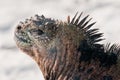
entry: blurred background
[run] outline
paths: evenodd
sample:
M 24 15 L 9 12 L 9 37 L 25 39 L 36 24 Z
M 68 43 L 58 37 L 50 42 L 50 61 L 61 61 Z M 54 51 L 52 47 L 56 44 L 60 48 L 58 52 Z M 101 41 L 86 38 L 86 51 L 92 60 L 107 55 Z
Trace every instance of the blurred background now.
M 101 30 L 99 31 L 104 33 L 104 37 L 106 40 L 101 42 L 101 43 L 105 43 L 109 42 L 114 43 L 120 43 L 120 0 L 0 0 L 0 80 L 44 80 L 42 75 L 37 65 L 34 60 L 33 60 L 28 56 L 21 52 L 16 46 L 13 38 L 14 30 L 16 26 L 20 21 L 24 21 L 25 19 L 35 15 L 36 14 L 42 15 L 43 13 L 45 17 L 50 17 L 61 20 L 66 21 L 66 17 L 70 14 L 71 18 L 74 16 L 77 11 L 79 11 L 79 13 L 83 11 L 84 13 L 83 17 L 84 16 L 88 14 L 90 14 L 92 18 L 93 16 L 93 21 L 97 21 L 96 25 L 94 26 L 100 29 Z

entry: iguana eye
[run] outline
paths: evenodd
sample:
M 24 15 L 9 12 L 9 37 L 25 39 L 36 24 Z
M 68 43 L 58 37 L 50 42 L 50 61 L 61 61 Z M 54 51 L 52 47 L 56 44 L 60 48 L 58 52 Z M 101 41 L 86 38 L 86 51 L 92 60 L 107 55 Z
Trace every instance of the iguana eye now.
M 40 29 L 32 29 L 30 32 L 36 35 L 37 33 L 37 35 L 41 35 L 45 33 Z
M 42 35 L 44 32 L 42 30 L 38 29 L 37 31 L 38 35 Z

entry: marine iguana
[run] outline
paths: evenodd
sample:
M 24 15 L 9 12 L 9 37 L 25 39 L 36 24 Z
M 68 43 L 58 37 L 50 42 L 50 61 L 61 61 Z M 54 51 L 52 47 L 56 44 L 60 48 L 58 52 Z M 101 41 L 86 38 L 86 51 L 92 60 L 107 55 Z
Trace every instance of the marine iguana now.
M 35 16 L 28 19 L 27 18 L 25 22 L 20 22 L 17 26 L 15 30 L 15 36 L 14 36 L 17 46 L 24 52 L 34 59 L 37 63 L 44 76 L 45 80 L 120 80 L 120 62 L 119 58 L 120 50 L 120 46 L 116 44 L 111 44 L 109 43 L 105 45 L 99 43 L 104 39 L 102 38 L 103 34 L 104 33 L 99 33 L 99 29 L 94 29 L 90 28 L 95 24 L 95 22 L 91 23 L 90 22 L 92 18 L 89 18 L 89 15 L 88 15 L 81 19 L 82 13 L 77 17 L 78 13 L 78 11 L 71 21 L 69 15 L 67 21 L 68 22 L 56 20 L 50 18 L 46 18 L 44 15 L 38 16 L 40 15 L 35 15 Z

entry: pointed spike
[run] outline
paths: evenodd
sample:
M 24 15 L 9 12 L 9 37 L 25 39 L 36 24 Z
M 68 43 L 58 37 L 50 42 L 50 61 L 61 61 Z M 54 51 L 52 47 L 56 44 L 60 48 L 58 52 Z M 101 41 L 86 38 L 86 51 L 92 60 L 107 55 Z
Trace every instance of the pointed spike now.
M 87 34 L 90 38 L 95 35 L 99 33 L 94 33 L 96 32 L 92 33 L 94 32 L 90 33 L 87 33 Z
M 91 33 L 87 32 L 86 33 L 86 34 L 91 35 L 93 35 L 97 33 L 97 31 L 95 32 L 89 32 Z
M 100 39 L 96 40 L 92 40 L 91 39 L 90 44 L 94 46 L 95 44 L 103 40 L 104 39 Z
M 91 28 L 96 22 L 94 22 L 92 23 L 86 27 L 85 26 L 85 30 L 87 30 Z
M 89 37 L 92 37 L 90 38 L 100 37 L 104 34 L 102 33 L 97 33 L 99 34 L 95 34 Z
M 81 26 L 86 20 L 89 16 L 88 14 L 87 16 L 82 19 L 78 24 L 78 26 L 80 26 L 81 28 Z
M 105 50 L 108 51 L 110 46 L 110 43 L 107 43 L 105 47 Z
M 116 51 L 114 51 L 118 57 L 120 54 L 120 46 L 116 45 L 116 48 L 114 50 Z
M 96 34 L 89 37 L 91 41 L 94 41 L 100 39 L 102 37 L 102 33 L 98 33 L 100 34 Z
M 73 24 L 76 17 L 78 13 L 78 11 L 73 18 L 71 22 Z
M 86 22 L 80 27 L 85 27 L 92 19 L 91 17 L 87 22 Z
M 99 42 L 105 39 L 96 39 L 98 40 L 94 40 L 94 44 L 95 42 Z
M 67 22 L 70 23 L 70 16 L 67 17 Z
M 83 13 L 82 11 L 81 13 L 76 20 L 74 24 L 78 24 L 79 21 L 81 16 Z
M 117 48 L 118 50 L 116 54 L 119 55 L 120 55 L 120 46 L 118 44 Z
M 88 34 L 92 34 L 97 33 L 99 29 L 91 29 L 87 31 Z
M 106 52 L 111 53 L 113 53 L 117 55 L 118 57 L 120 54 L 120 46 L 119 46 L 115 44 L 110 45 L 110 42 L 108 45 L 107 43 L 105 47 L 104 47 Z
M 120 54 L 120 46 L 118 46 L 119 48 L 116 54 L 119 56 Z
M 109 49 L 110 52 L 112 52 L 116 49 L 118 49 L 116 47 L 118 46 L 114 44 L 112 45 L 111 46 Z

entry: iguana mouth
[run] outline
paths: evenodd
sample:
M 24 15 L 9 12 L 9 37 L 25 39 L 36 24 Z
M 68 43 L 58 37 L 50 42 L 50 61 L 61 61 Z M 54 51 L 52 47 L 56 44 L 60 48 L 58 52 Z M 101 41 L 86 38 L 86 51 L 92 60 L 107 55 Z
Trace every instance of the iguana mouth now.
M 15 33 L 14 38 L 17 44 L 21 46 L 27 45 L 31 45 L 31 40 L 28 35 L 24 32 L 19 32 L 21 33 Z
M 28 42 L 28 40 L 22 36 L 19 36 L 15 34 L 15 37 L 19 40 L 26 43 Z

